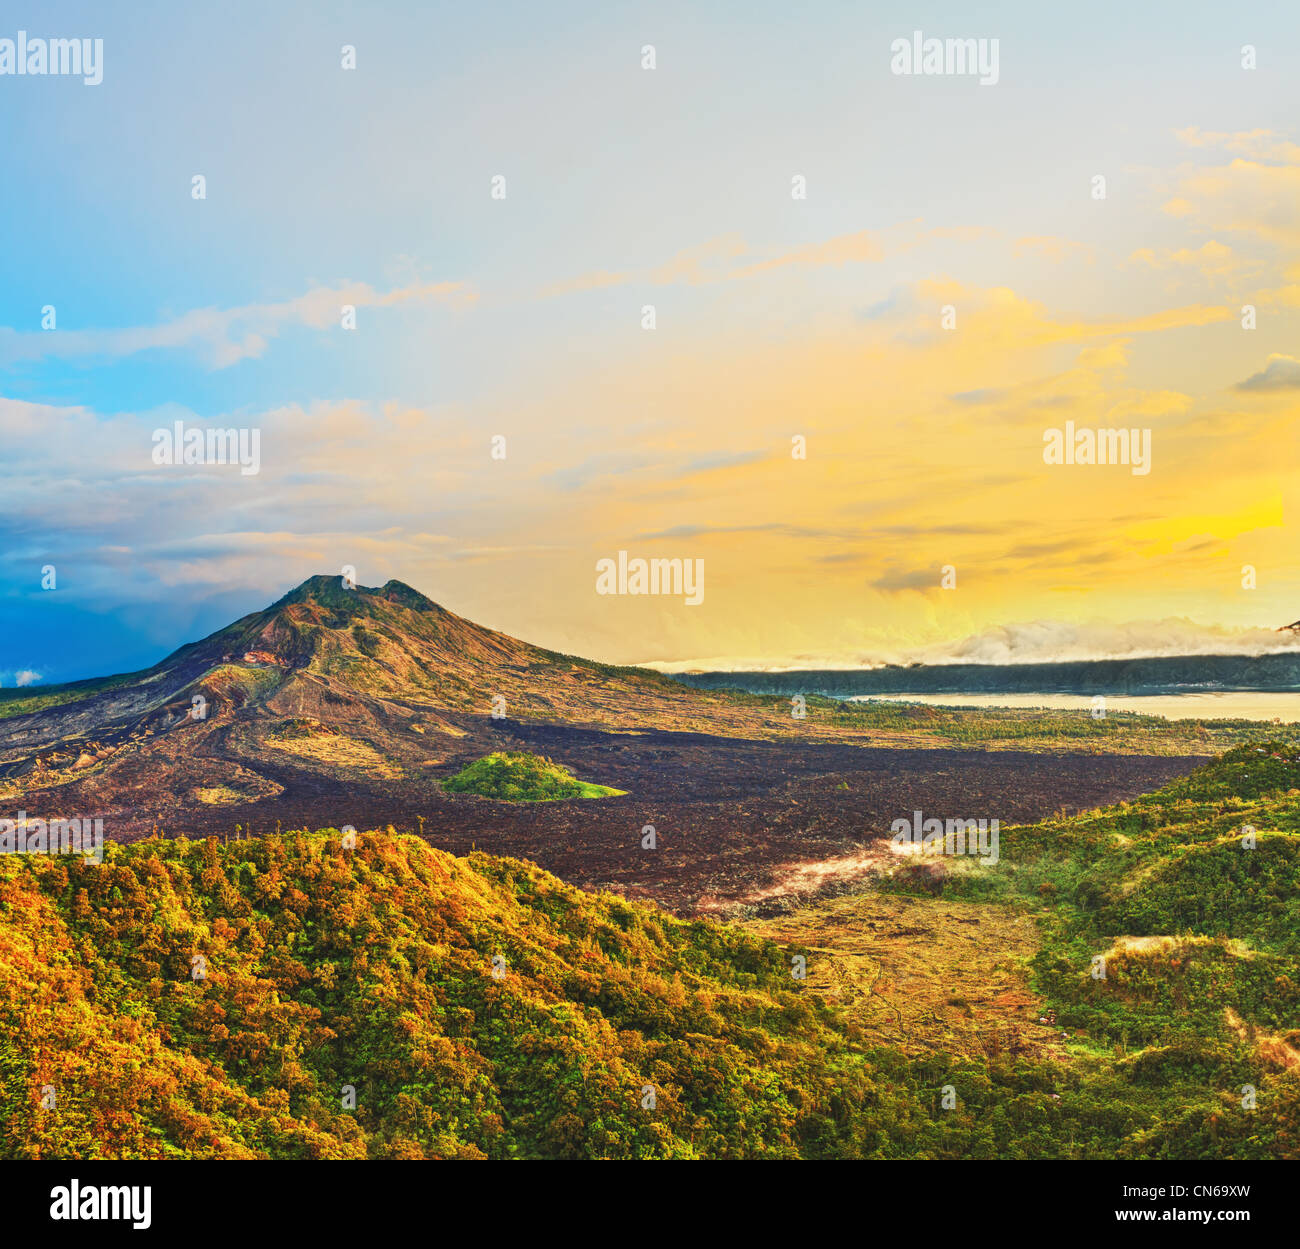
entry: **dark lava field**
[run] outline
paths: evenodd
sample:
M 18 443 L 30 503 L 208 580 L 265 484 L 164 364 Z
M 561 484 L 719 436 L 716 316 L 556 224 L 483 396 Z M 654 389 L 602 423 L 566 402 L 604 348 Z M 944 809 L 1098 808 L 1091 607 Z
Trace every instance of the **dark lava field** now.
M 443 793 L 433 782 L 337 782 L 284 762 L 261 760 L 259 771 L 285 788 L 280 795 L 237 807 L 189 810 L 184 828 L 165 828 L 168 835 L 232 834 L 236 823 L 255 835 L 276 829 L 354 826 L 359 831 L 391 824 L 458 855 L 476 850 L 531 860 L 573 884 L 651 899 L 680 914 L 778 907 L 798 893 L 841 885 L 887 854 L 891 822 L 920 810 L 925 817 L 999 820 L 1003 827 L 1137 797 L 1197 768 L 1205 758 L 893 748 L 742 740 L 668 731 L 612 732 L 577 727 L 481 718 L 445 773 L 491 749 L 529 750 L 569 767 L 577 777 L 628 791 L 626 797 L 517 804 Z M 125 841 L 149 834 L 147 824 L 124 830 L 119 823 L 113 835 Z M 657 849 L 642 849 L 643 829 L 654 826 Z

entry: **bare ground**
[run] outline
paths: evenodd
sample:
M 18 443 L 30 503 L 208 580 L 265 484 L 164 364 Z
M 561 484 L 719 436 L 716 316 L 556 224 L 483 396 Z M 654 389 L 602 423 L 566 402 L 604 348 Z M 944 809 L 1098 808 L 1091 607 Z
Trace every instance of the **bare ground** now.
M 999 819 L 1003 826 L 1091 808 L 1148 792 L 1204 763 L 1202 758 L 899 748 L 750 740 L 656 730 L 632 732 L 457 716 L 464 735 L 432 740 L 426 776 L 391 780 L 357 769 L 348 776 L 330 775 L 289 753 L 268 750 L 253 762 L 265 795 L 256 801 L 215 806 L 156 793 L 159 772 L 141 755 L 136 776 L 126 760 L 115 772 L 114 811 L 105 812 L 108 837 L 130 842 L 159 829 L 167 835 L 232 834 L 236 823 L 254 834 L 303 827 L 384 827 L 421 832 L 432 844 L 455 853 L 479 850 L 532 860 L 574 884 L 651 899 L 681 914 L 783 909 L 792 902 L 850 887 L 870 873 L 884 851 L 891 822 L 921 809 L 925 816 Z M 437 781 L 491 749 L 525 749 L 564 763 L 581 779 L 629 791 L 625 797 L 517 805 L 442 792 Z M 70 814 L 96 811 L 94 780 L 49 791 Z M 192 782 L 220 793 L 241 783 L 208 773 L 198 754 L 185 763 Z M 654 826 L 657 849 L 642 849 L 644 827 Z

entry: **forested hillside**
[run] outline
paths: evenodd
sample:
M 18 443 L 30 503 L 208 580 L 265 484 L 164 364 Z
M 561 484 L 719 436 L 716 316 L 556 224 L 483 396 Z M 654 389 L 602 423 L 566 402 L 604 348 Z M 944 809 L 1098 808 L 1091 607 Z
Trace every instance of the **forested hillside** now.
M 525 863 L 479 855 L 457 860 L 412 836 L 362 835 L 352 851 L 330 833 L 219 842 L 153 841 L 109 849 L 102 867 L 34 856 L 0 857 L 0 1145 L 6 1156 L 510 1157 L 807 1155 L 857 1150 L 872 1083 L 817 999 L 800 993 L 783 952 L 737 931 L 579 892 Z

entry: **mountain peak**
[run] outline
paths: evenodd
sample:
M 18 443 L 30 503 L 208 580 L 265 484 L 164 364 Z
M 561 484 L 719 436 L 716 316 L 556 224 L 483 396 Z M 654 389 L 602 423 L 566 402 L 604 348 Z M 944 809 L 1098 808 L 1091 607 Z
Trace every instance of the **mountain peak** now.
M 390 601 L 398 603 L 413 609 L 422 611 L 439 610 L 439 606 L 422 593 L 400 580 L 390 579 L 377 593 Z
M 310 603 L 335 609 L 356 608 L 359 597 L 377 598 L 422 611 L 437 610 L 437 604 L 407 584 L 392 578 L 381 587 L 357 586 L 349 589 L 341 575 L 318 574 L 309 577 L 271 605 L 271 610 L 290 605 Z
M 340 605 L 347 601 L 342 597 L 355 592 L 346 588 L 342 576 L 318 574 L 309 577 L 272 604 L 272 610 L 279 607 L 297 603 L 316 603 L 333 606 Z M 374 592 L 364 587 L 358 587 L 364 593 Z

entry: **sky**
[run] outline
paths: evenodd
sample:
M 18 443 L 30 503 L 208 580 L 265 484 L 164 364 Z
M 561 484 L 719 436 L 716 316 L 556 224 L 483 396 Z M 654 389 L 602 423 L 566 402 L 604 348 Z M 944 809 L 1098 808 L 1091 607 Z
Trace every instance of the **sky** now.
M 1277 647 L 1300 602 L 1300 10 L 1293 4 L 1091 4 L 1084 20 L 1035 5 L 682 3 L 250 4 L 211 9 L 136 2 L 126 13 L 52 0 L 0 21 L 0 38 L 102 38 L 102 80 L 0 73 L 0 453 L 0 685 L 48 683 L 140 668 L 278 597 L 309 575 L 351 568 L 364 586 L 400 578 L 462 616 L 568 653 L 669 667 L 845 666 L 911 659 L 1016 660 Z M 596 562 L 629 558 L 703 561 L 703 596 L 598 593 Z M 895 40 L 997 39 L 997 82 L 966 74 L 898 74 Z M 156 463 L 157 431 L 185 428 L 257 431 L 257 473 L 229 463 Z M 1144 465 L 1045 462 L 1051 437 L 1123 427 L 1151 454 Z

